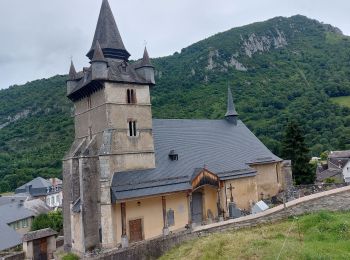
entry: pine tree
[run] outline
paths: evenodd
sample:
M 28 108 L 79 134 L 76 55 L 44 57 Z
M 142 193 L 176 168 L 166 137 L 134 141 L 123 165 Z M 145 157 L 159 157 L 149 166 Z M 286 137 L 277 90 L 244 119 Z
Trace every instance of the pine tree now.
M 309 163 L 310 159 L 309 155 L 309 151 L 305 144 L 303 134 L 301 129 L 299 125 L 295 122 L 291 122 L 286 126 L 285 134 L 282 145 L 282 151 L 284 159 L 288 159 L 292 161 L 292 171 L 295 182 L 296 185 L 303 184 L 310 184 L 314 183 L 315 177 L 315 173 Z

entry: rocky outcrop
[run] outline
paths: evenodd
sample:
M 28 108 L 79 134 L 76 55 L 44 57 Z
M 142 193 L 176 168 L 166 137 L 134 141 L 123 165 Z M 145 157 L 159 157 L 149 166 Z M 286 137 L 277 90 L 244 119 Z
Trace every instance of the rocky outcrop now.
M 4 128 L 5 127 L 11 123 L 15 122 L 21 119 L 25 118 L 29 115 L 31 111 L 28 109 L 26 109 L 18 113 L 13 116 L 9 116 L 7 117 L 7 121 L 1 124 L 0 125 L 0 129 Z
M 229 63 L 225 63 L 229 66 L 234 68 L 239 71 L 247 71 L 247 68 L 241 63 L 236 59 L 235 60 L 234 56 L 233 54 Z
M 259 36 L 254 33 L 250 34 L 248 38 L 244 38 L 241 34 L 241 39 L 243 43 L 243 49 L 245 54 L 250 57 L 255 53 L 260 52 L 260 53 L 269 51 L 270 49 L 275 48 L 275 49 L 283 47 L 287 45 L 287 40 L 283 32 L 278 30 L 277 27 L 274 32 L 271 32 L 266 34 L 262 36 Z
M 216 57 L 218 58 L 219 56 L 219 51 L 217 50 L 210 50 L 208 56 L 208 64 L 206 68 L 206 69 L 210 71 L 214 69 L 214 68 L 218 66 L 217 65 L 214 60 L 213 58 Z

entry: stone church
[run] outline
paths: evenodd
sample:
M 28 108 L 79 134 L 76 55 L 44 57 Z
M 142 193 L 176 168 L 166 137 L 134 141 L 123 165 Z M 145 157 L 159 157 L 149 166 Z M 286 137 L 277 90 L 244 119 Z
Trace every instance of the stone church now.
M 221 220 L 228 217 L 228 204 L 232 199 L 238 208 L 249 210 L 254 203 L 261 199 L 261 195 L 272 196 L 284 189 L 285 181 L 282 166 L 282 160 L 269 151 L 264 145 L 243 123 L 235 109 L 230 88 L 228 90 L 227 113 L 219 120 L 173 119 L 152 119 L 150 96 L 150 89 L 155 87 L 154 68 L 151 63 L 146 48 L 142 59 L 132 63 L 128 61 L 130 55 L 124 45 L 107 0 L 103 0 L 92 45 L 86 56 L 90 59 L 90 66 L 77 73 L 72 62 L 67 83 L 67 96 L 74 104 L 75 139 L 69 151 L 63 160 L 64 218 L 64 237 L 66 249 L 82 253 L 98 248 L 114 248 L 120 246 L 125 247 L 134 242 L 178 231 L 193 226 Z

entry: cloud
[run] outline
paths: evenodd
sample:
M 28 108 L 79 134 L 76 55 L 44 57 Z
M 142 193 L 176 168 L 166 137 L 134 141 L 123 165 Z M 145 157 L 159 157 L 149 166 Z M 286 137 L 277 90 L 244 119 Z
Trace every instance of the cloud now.
M 224 30 L 258 21 L 262 21 L 277 16 L 290 16 L 296 14 L 302 14 L 339 27 L 345 34 L 350 34 L 350 25 L 347 12 L 350 8 L 348 1 L 340 0 L 315 0 L 311 1 L 299 0 L 249 0 L 245 1 L 231 0 L 135 0 L 129 1 L 109 0 L 125 45 L 128 51 L 132 54 L 131 58 L 136 59 L 142 56 L 144 40 L 146 40 L 151 57 L 158 57 L 172 54 L 191 44 Z M 71 55 L 78 69 L 86 66 L 88 61 L 85 55 L 90 48 L 99 12 L 101 1 L 91 0 L 33 0 L 29 1 L 17 0 L 0 0 L 0 33 L 1 37 L 0 52 L 0 88 L 5 88 L 12 84 L 20 84 L 28 81 L 59 74 L 67 74 Z

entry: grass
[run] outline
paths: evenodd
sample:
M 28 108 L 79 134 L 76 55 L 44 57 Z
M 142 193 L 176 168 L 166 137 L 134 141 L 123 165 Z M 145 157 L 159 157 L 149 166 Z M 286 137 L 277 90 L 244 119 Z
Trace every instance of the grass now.
M 65 255 L 62 257 L 62 260 L 79 260 L 80 258 L 76 255 L 72 253 L 69 253 Z
M 280 259 L 350 259 L 350 212 L 335 213 L 325 212 L 321 212 L 316 214 L 307 215 L 297 218 L 293 218 L 279 223 L 264 225 L 259 227 L 219 233 L 209 235 L 209 236 L 186 242 L 178 247 L 173 249 L 159 259 L 161 260 L 172 259 L 209 259 L 276 259 L 280 253 Z M 281 249 L 285 241 L 282 252 Z
M 348 107 L 350 108 L 350 96 L 344 96 L 340 97 L 337 97 L 331 98 L 331 101 L 341 106 Z

